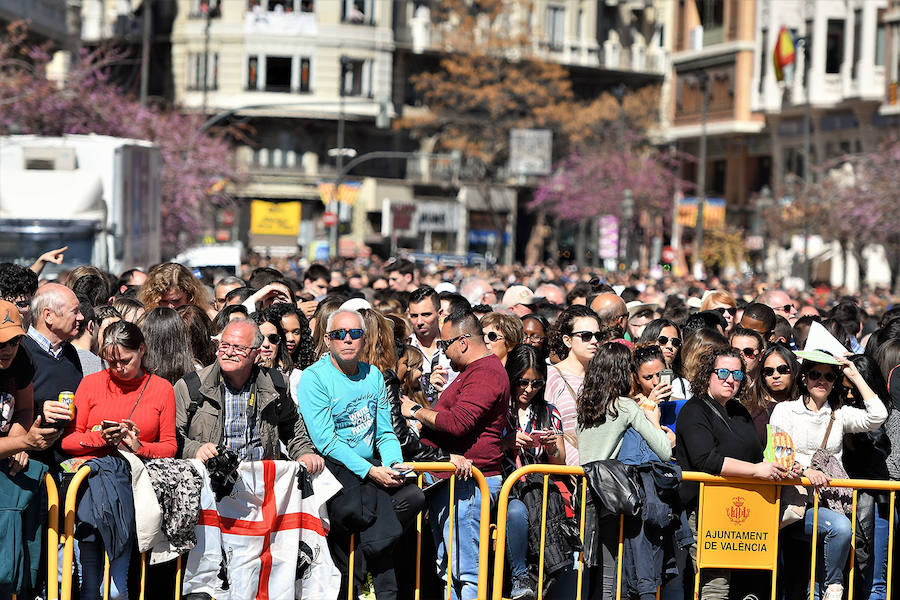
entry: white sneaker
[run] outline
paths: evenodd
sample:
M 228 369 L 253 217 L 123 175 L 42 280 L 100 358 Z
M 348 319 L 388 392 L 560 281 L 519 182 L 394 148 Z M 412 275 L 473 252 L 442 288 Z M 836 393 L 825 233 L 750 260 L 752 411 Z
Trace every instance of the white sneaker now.
M 841 584 L 831 584 L 827 586 L 824 596 L 822 600 L 842 600 L 843 596 L 844 589 Z

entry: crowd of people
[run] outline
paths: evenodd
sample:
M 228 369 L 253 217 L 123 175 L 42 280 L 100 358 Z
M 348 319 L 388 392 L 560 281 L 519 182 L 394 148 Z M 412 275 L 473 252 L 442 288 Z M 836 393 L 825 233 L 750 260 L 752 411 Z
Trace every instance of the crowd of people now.
M 702 599 L 748 598 L 771 593 L 760 578 L 711 568 L 696 574 L 698 487 L 679 480 L 680 470 L 774 481 L 805 477 L 824 493 L 816 521 L 823 558 L 816 581 L 817 598 L 844 599 L 851 552 L 851 509 L 856 510 L 855 598 L 886 599 L 889 505 L 886 493 L 860 490 L 854 507 L 829 481 L 842 473 L 865 479 L 900 480 L 900 384 L 892 372 L 900 363 L 900 310 L 877 296 L 852 297 L 821 287 L 802 294 L 750 281 L 696 281 L 618 274 L 600 276 L 572 269 L 499 267 L 490 272 L 394 259 L 386 264 L 249 264 L 237 275 L 167 263 L 114 275 L 87 265 L 42 278 L 43 267 L 63 257 L 53 250 L 31 267 L 0 264 L 0 482 L 6 507 L 24 511 L 6 544 L 13 568 L 0 568 L 0 597 L 41 597 L 42 548 L 34 523 L 47 521 L 39 484 L 48 469 L 64 493 L 73 473 L 86 463 L 120 493 L 131 493 L 125 452 L 151 463 L 156 459 L 296 460 L 313 476 L 327 469 L 377 516 L 368 522 L 334 514 L 327 541 L 343 582 L 335 597 L 345 598 L 350 584 L 381 599 L 411 598 L 415 580 L 407 570 L 411 522 L 423 510 L 433 533 L 423 597 L 477 598 L 482 493 L 471 474 L 474 467 L 484 475 L 493 501 L 511 472 L 530 464 L 579 465 L 587 476 L 585 537 L 579 540 L 580 495 L 570 477 L 555 477 L 547 501 L 546 531 L 541 532 L 543 486 L 529 476 L 516 482 L 507 508 L 505 598 L 537 599 L 539 557 L 544 549 L 543 597 L 573 598 L 579 553 L 586 567 L 586 597 L 613 599 L 621 566 L 623 597 L 656 598 L 656 588 L 679 576 L 688 598 L 699 575 Z M 127 598 L 133 589 L 135 537 L 128 524 L 97 509 L 99 488 L 79 499 L 76 534 L 80 598 L 102 598 L 105 554 L 109 557 L 110 598 Z M 795 493 L 780 536 L 784 551 L 780 598 L 802 597 L 809 583 L 809 542 L 814 524 L 811 496 L 791 486 Z M 424 491 L 410 475 L 409 462 L 451 462 L 457 471 L 452 504 L 447 473 L 429 473 Z M 796 460 L 788 465 L 763 458 L 771 430 L 792 438 Z M 634 510 L 632 499 L 597 482 L 622 475 L 642 487 L 643 510 Z M 365 544 L 355 553 L 354 582 L 348 576 L 353 534 L 390 542 Z M 618 565 L 619 517 L 625 512 L 623 565 Z

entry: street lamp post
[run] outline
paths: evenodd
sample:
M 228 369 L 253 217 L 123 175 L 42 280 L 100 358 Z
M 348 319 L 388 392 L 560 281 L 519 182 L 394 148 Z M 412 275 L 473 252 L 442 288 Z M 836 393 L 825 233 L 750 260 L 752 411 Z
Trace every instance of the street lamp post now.
M 700 151 L 697 180 L 697 212 L 695 228 L 695 242 L 693 266 L 694 277 L 699 280 L 702 276 L 703 266 L 701 257 L 704 229 L 704 211 L 706 199 L 706 187 L 707 137 L 707 119 L 708 97 L 707 93 L 708 83 L 708 76 L 706 72 L 701 71 L 696 74 L 696 80 L 701 92 L 701 126 Z
M 808 212 L 810 201 L 810 192 L 812 180 L 811 156 L 811 104 L 809 71 L 811 60 L 811 32 L 807 32 L 806 36 L 798 41 L 798 45 L 804 49 L 804 84 L 805 102 L 803 124 L 804 187 L 805 205 Z M 809 243 L 810 231 L 808 214 L 804 220 L 804 237 L 803 246 L 805 286 L 809 287 L 811 280 L 811 263 L 809 257 Z
M 631 231 L 631 222 L 633 218 L 633 198 L 631 189 L 623 190 L 623 195 L 618 232 L 617 257 L 617 266 L 624 263 L 627 271 L 629 263 L 629 239 Z M 619 84 L 613 88 L 612 92 L 619 104 L 618 133 L 618 140 L 620 151 L 625 152 L 625 122 L 624 99 L 626 88 L 624 84 Z M 594 227 L 599 230 L 599 222 Z

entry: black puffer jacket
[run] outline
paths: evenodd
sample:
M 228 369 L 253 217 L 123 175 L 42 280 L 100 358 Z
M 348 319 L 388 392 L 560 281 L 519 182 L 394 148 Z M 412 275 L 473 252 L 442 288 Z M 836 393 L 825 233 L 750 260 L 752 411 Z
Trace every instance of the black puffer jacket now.
M 383 374 L 391 412 L 391 417 L 393 430 L 400 444 L 404 461 L 417 462 L 445 462 L 450 460 L 450 454 L 442 449 L 423 444 L 420 439 L 410 428 L 401 411 L 400 388 L 400 382 L 396 373 L 392 370 L 386 370 Z

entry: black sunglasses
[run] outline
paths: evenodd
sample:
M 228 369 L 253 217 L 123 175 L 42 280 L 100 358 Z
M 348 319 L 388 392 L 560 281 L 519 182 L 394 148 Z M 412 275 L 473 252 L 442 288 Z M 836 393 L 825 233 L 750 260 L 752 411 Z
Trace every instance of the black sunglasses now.
M 268 340 L 270 344 L 276 345 L 278 344 L 280 340 L 280 336 L 278 334 L 272 333 L 271 334 L 267 334 L 263 336 Z M 334 339 L 336 338 L 331 338 Z M 354 339 L 356 338 L 351 338 Z
M 742 354 L 749 359 L 753 359 L 759 354 L 759 349 L 747 347 L 740 349 Z
M 729 314 L 733 317 L 736 315 L 737 309 L 733 307 L 721 307 L 713 309 L 723 315 L 723 317 L 726 312 Z
M 492 343 L 504 339 L 504 336 L 494 331 L 491 331 L 485 334 L 485 339 Z
M 577 332 L 573 332 L 569 337 L 577 337 L 584 343 L 589 343 L 593 337 L 598 344 L 602 342 L 601 332 L 579 331 Z
M 657 343 L 661 346 L 665 346 L 671 341 L 673 347 L 677 348 L 681 348 L 682 341 L 680 338 L 674 337 L 670 338 L 662 335 L 657 338 Z
M 788 375 L 791 371 L 790 366 L 783 364 L 776 367 L 763 367 L 763 374 L 768 377 L 774 375 L 775 371 L 776 372 L 782 375 Z
M 807 373 L 807 378 L 812 381 L 817 381 L 821 378 L 823 378 L 828 382 L 834 382 L 837 376 L 833 371 L 829 371 L 823 372 L 815 370 L 812 370 Z
M 470 337 L 470 334 L 463 334 L 447 340 L 438 340 L 438 344 L 443 352 L 446 353 L 450 346 L 457 341 L 461 339 Z
M 534 389 L 538 389 L 543 387 L 546 382 L 542 379 L 536 379 L 532 380 L 525 378 L 518 378 L 517 381 L 518 386 L 525 388 L 530 386 Z

